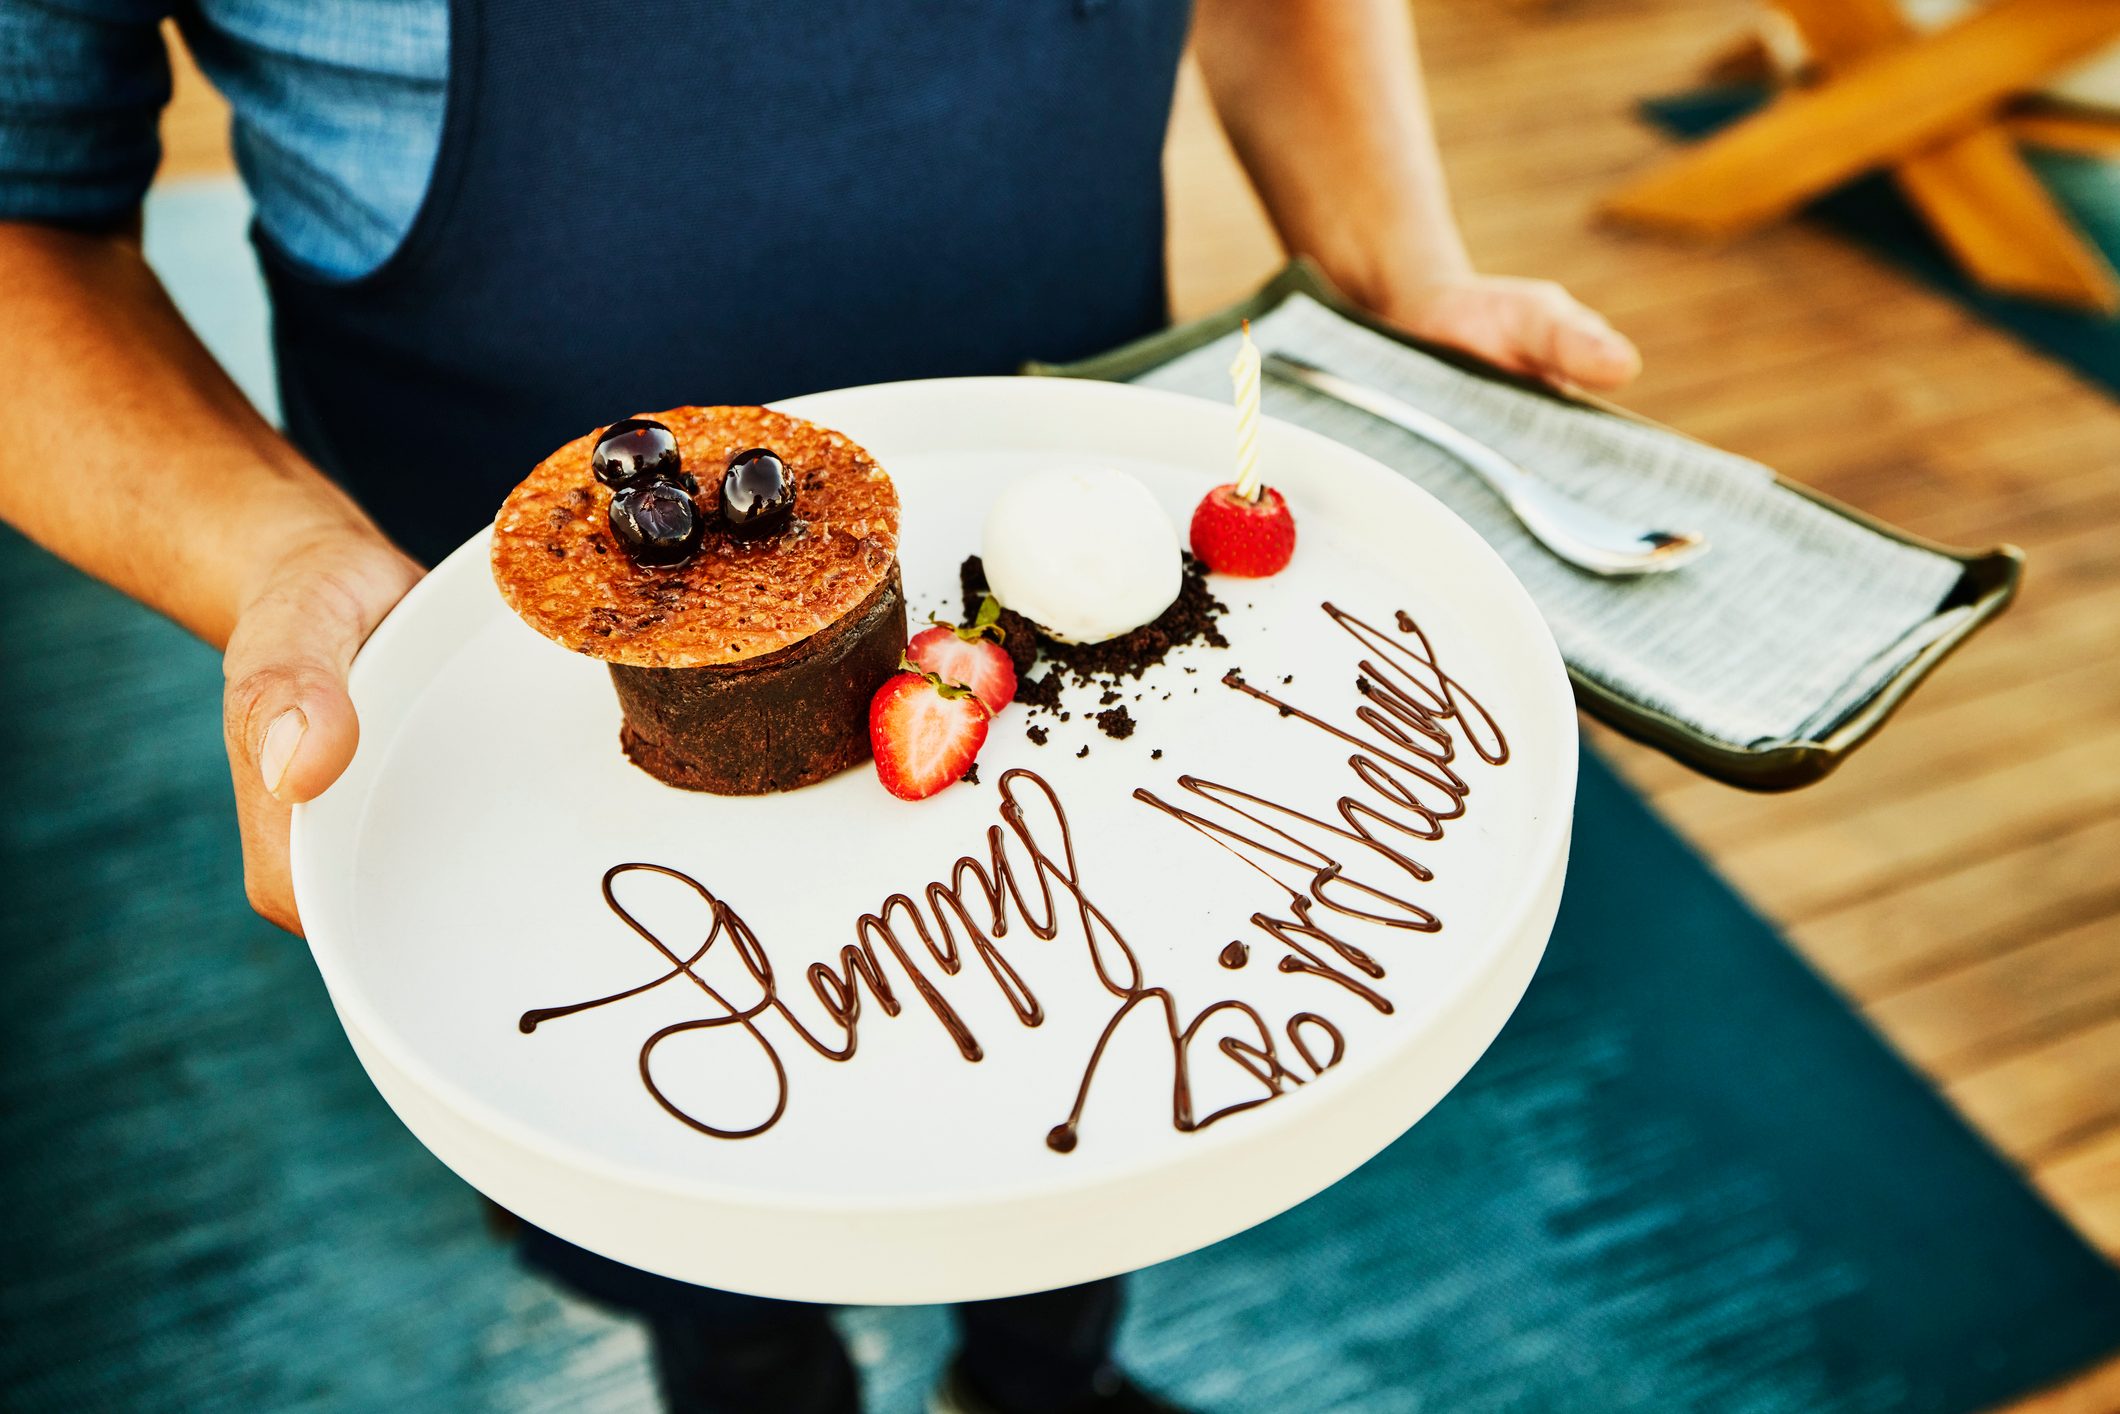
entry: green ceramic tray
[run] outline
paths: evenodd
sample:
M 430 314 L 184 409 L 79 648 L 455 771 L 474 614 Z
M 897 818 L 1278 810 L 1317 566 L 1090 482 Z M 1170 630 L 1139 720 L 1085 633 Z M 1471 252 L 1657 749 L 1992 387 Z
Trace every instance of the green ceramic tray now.
M 1939 663 L 2010 603 L 2022 576 L 2024 555 L 2008 544 L 1979 552 L 1939 545 L 1875 519 L 1799 483 L 1777 477 L 1783 486 L 1878 534 L 1946 556 L 1962 565 L 1959 581 L 1938 611 L 1972 606 L 1964 621 L 1908 662 L 1882 690 L 1821 739 L 1741 745 L 1710 737 L 1662 712 L 1633 701 L 1568 666 L 1579 705 L 1593 717 L 1728 785 L 1763 791 L 1789 790 L 1821 780 L 1878 730 Z M 1535 381 L 1492 368 L 1458 351 L 1427 343 L 1381 323 L 1349 303 L 1309 263 L 1297 260 L 1242 304 L 1074 364 L 1028 364 L 1026 374 L 1128 381 L 1235 329 L 1243 319 L 1257 319 L 1293 294 L 1307 294 L 1354 321 L 1463 370 L 1543 396 L 1642 423 L 1648 421 L 1602 400 L 1564 393 Z

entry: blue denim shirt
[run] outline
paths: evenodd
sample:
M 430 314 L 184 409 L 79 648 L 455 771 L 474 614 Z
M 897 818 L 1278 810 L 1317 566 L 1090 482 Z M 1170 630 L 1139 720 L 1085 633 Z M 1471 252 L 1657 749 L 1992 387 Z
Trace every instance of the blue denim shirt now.
M 234 154 L 263 230 L 286 254 L 328 276 L 353 277 L 381 265 L 408 230 L 431 176 L 440 136 L 448 58 L 448 5 L 442 0 L 206 0 L 180 7 L 171 0 L 0 0 L 0 217 L 86 228 L 116 227 L 134 215 L 160 161 L 158 117 L 170 94 L 170 68 L 160 24 L 175 13 L 199 65 L 232 104 Z

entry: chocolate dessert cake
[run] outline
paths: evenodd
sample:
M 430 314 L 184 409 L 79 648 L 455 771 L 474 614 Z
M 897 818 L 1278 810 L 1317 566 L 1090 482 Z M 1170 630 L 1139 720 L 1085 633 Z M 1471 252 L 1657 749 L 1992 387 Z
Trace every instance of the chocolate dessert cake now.
M 507 603 L 545 637 L 608 664 L 623 710 L 622 746 L 634 763 L 670 785 L 722 794 L 760 794 L 808 785 L 869 757 L 868 705 L 879 684 L 895 670 L 908 636 L 897 557 L 898 499 L 889 477 L 865 450 L 837 432 L 760 407 L 687 407 L 620 423 L 574 440 L 540 463 L 508 497 L 496 520 L 492 543 L 493 576 Z

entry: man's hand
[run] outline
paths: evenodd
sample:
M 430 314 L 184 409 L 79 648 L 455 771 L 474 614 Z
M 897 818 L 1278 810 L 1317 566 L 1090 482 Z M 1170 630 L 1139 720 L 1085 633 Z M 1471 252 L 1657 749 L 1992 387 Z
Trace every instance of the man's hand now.
M 1491 364 L 1562 386 L 1604 391 L 1624 385 L 1639 373 L 1642 359 L 1633 343 L 1557 284 L 1548 281 L 1468 274 L 1421 287 L 1394 300 L 1381 301 L 1377 313 L 1417 337 L 1463 350 Z
M 1476 274 L 1453 216 L 1418 63 L 1411 7 L 1403 0 L 1197 0 L 1195 35 L 1198 57 L 1217 111 L 1288 252 L 1312 257 L 1334 284 L 1354 300 L 1417 336 L 1464 350 L 1500 367 L 1564 385 L 1607 390 L 1633 378 L 1641 361 L 1633 345 L 1555 284 Z
M 322 792 L 350 762 L 358 730 L 344 680 L 355 650 L 422 573 L 350 499 L 261 418 L 188 328 L 147 266 L 134 233 L 86 234 L 0 220 L 0 396 L 0 515 L 51 550 L 225 649 L 224 733 L 232 772 L 250 900 L 267 919 L 299 932 L 288 872 L 288 807 Z M 68 486 L 97 487 L 93 515 Z M 69 466 L 67 485 L 55 484 L 50 467 Z
M 241 609 L 225 651 L 224 735 L 235 793 L 248 898 L 258 914 L 299 935 L 288 861 L 290 806 L 321 794 L 351 763 L 359 729 L 345 683 L 348 669 L 360 644 L 420 576 L 420 567 L 378 535 L 346 531 L 298 545 L 268 567 Z

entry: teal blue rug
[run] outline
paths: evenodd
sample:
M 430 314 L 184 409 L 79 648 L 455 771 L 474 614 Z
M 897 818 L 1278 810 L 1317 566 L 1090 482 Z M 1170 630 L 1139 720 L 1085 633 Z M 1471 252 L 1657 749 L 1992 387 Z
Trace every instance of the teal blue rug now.
M 1812 204 L 1808 211 L 1917 277 L 1947 293 L 1983 317 L 2110 389 L 2120 390 L 2120 319 L 2066 310 L 1985 290 L 1968 280 L 1887 177 L 1879 175 L 1857 181 Z M 2082 231 L 2108 258 L 2120 265 L 2120 164 L 2069 154 L 2032 152 L 2029 160 Z M 1705 135 L 1758 108 L 1765 99 L 1762 90 L 1749 86 L 1707 89 L 1644 103 L 1645 114 L 1671 132 L 1690 137 Z
M 1600 765 L 1585 761 L 1578 844 L 1558 934 L 1526 1001 L 1492 1052 L 1432 1116 L 1356 1175 L 1276 1221 L 1137 1278 L 1122 1353 L 1146 1381 L 1209 1410 L 1263 1414 L 1668 1411 L 1974 1411 L 2049 1381 L 2120 1346 L 2120 1280 Z M 218 732 L 218 666 L 210 651 L 12 536 L 0 532 L 1 891 L 8 918 L 0 979 L 0 1406 L 16 1411 L 622 1411 L 652 1407 L 641 1341 L 629 1325 L 542 1286 L 482 1229 L 477 1200 L 397 1125 L 355 1064 L 303 948 L 246 915 Z M 856 1309 L 843 1317 L 879 1414 L 913 1411 L 947 1345 L 945 1312 Z

